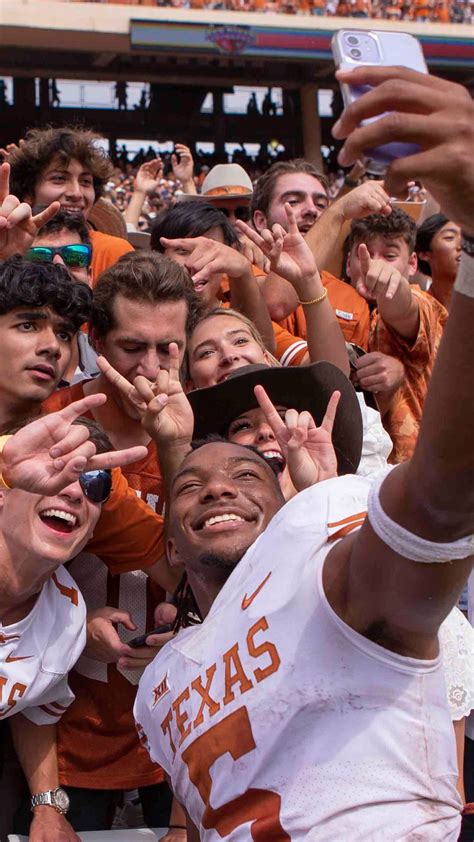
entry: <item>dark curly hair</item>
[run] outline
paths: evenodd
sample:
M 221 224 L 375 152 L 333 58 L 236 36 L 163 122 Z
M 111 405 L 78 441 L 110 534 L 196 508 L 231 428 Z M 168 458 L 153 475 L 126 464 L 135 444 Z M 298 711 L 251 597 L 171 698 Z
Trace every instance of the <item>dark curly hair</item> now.
M 416 237 L 416 223 L 406 212 L 399 208 L 394 208 L 390 215 L 386 216 L 379 214 L 373 214 L 361 219 L 354 219 L 351 225 L 350 240 L 350 250 L 357 244 L 364 243 L 374 237 L 379 236 L 383 238 L 402 238 L 408 246 L 410 253 L 414 252 Z
M 92 292 L 86 284 L 73 279 L 63 266 L 50 263 L 41 264 L 30 262 L 19 255 L 15 255 L 0 263 L 0 316 L 23 307 L 49 307 L 69 323 L 75 332 L 89 319 L 92 305 Z
M 171 208 L 161 212 L 152 226 L 150 242 L 150 249 L 164 253 L 165 249 L 160 242 L 160 238 L 165 237 L 169 239 L 182 238 L 191 238 L 205 235 L 208 230 L 214 227 L 220 227 L 223 234 L 224 244 L 231 246 L 239 246 L 239 240 L 227 217 L 217 208 L 198 199 L 193 201 L 181 201 Z
M 72 160 L 78 160 L 92 175 L 96 201 L 103 195 L 105 185 L 113 172 L 113 166 L 107 154 L 97 146 L 96 142 L 101 136 L 88 129 L 75 127 L 56 128 L 49 126 L 45 128 L 36 128 L 28 131 L 21 146 L 10 154 L 9 161 L 11 167 L 10 186 L 11 192 L 23 201 L 27 197 L 34 198 L 38 181 L 45 168 L 51 165 L 56 158 L 65 167 Z
M 82 214 L 65 211 L 60 209 L 39 231 L 39 237 L 54 235 L 67 231 L 77 235 L 81 243 L 91 245 L 89 230 Z M 38 212 L 35 207 L 33 212 Z M 39 209 L 44 209 L 44 206 Z

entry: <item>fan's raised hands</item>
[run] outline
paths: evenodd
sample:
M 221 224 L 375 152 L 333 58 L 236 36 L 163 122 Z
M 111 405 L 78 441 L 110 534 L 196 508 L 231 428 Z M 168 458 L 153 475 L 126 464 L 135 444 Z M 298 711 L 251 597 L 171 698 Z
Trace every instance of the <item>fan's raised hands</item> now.
M 291 480 L 296 490 L 300 491 L 321 481 L 337 476 L 337 458 L 332 442 L 332 430 L 341 393 L 337 390 L 331 395 L 321 426 L 317 426 L 311 414 L 306 411 L 300 412 L 295 409 L 287 409 L 283 419 L 263 387 L 259 385 L 254 390 L 259 404 L 279 444 L 286 461 Z
M 40 213 L 33 215 L 30 205 L 21 201 L 9 192 L 10 188 L 10 164 L 4 162 L 0 167 L 0 259 L 4 260 L 14 254 L 23 254 L 28 250 L 39 231 L 60 209 L 60 203 L 56 201 L 52 203 Z
M 295 288 L 300 298 L 304 298 L 306 285 L 314 280 L 315 276 L 319 279 L 319 274 L 314 257 L 303 236 L 298 229 L 294 212 L 289 204 L 285 202 L 284 206 L 288 222 L 288 231 L 278 224 L 273 225 L 271 229 L 264 229 L 259 233 L 241 220 L 236 223 L 241 233 L 246 235 L 252 242 L 260 248 L 269 261 L 272 271 L 289 281 Z
M 159 444 L 186 443 L 191 440 L 194 426 L 194 418 L 192 409 L 181 385 L 180 378 L 179 350 L 176 343 L 169 343 L 169 368 L 159 370 L 154 382 L 140 375 L 131 383 L 110 365 L 104 357 L 98 357 L 98 365 L 102 373 L 132 406 L 140 418 L 143 426 L 152 438 Z
M 51 497 L 73 482 L 85 471 L 120 467 L 143 458 L 146 454 L 146 448 L 139 446 L 97 454 L 95 446 L 89 439 L 89 431 L 86 426 L 74 423 L 78 418 L 106 401 L 106 396 L 102 394 L 95 394 L 74 402 L 60 411 L 43 416 L 22 428 L 7 440 L 3 449 L 1 457 L 1 473 L 7 486 Z

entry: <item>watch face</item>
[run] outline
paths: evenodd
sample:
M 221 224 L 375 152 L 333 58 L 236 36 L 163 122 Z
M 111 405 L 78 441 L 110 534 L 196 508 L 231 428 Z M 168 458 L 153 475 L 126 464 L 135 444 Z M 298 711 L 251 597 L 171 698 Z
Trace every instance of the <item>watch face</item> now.
M 66 812 L 69 808 L 69 798 L 66 792 L 61 788 L 57 788 L 54 793 L 54 803 L 61 811 Z

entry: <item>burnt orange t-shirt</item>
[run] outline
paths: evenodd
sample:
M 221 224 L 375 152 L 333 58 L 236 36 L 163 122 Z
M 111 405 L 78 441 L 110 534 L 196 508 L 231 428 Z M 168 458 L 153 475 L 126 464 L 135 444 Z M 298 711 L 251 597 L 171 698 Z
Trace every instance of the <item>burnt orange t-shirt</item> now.
M 436 299 L 425 293 L 417 285 L 411 285 L 411 291 L 418 298 L 420 319 L 418 334 L 414 342 L 410 343 L 389 328 L 375 309 L 373 314 L 370 336 L 370 351 L 378 351 L 399 358 L 404 365 L 405 375 L 403 383 L 395 393 L 383 418 L 383 423 L 393 442 L 393 449 L 389 458 L 390 463 L 400 463 L 412 457 L 417 438 L 424 404 L 439 345 L 448 315 L 447 311 Z
M 370 312 L 366 301 L 350 286 L 329 273 L 322 271 L 321 279 L 328 292 L 328 298 L 334 310 L 346 342 L 350 342 L 359 346 L 365 350 L 368 350 L 370 322 Z M 292 314 L 278 324 L 286 328 L 290 333 L 303 339 L 307 338 L 306 322 L 304 314 L 303 307 L 299 306 Z
M 93 287 L 101 273 L 116 263 L 121 256 L 134 250 L 131 244 L 125 239 L 106 234 L 100 231 L 90 230 L 89 234 L 92 246 L 92 260 L 91 264 L 92 280 Z
M 140 673 L 135 670 L 120 670 L 116 664 L 106 664 L 82 655 L 69 677 L 69 683 L 76 698 L 58 725 L 58 764 L 61 784 L 78 787 L 102 789 L 132 789 L 164 781 L 164 773 L 150 758 L 138 741 L 132 712 Z M 154 608 L 166 598 L 165 591 L 135 565 L 128 572 L 112 569 L 100 552 L 92 553 L 90 545 L 69 564 L 69 571 L 78 584 L 89 610 L 106 606 L 129 611 L 137 627 L 137 631 L 129 631 L 118 625 L 119 634 L 124 643 L 139 634 L 152 629 Z M 150 514 L 161 515 L 164 505 L 164 488 L 154 443 L 150 443 L 147 455 L 141 460 L 124 467 L 122 480 L 128 482 L 132 493 L 142 500 L 141 504 Z M 57 392 L 46 402 L 46 409 L 52 411 L 84 396 L 83 382 Z M 130 526 L 115 509 L 115 523 L 118 533 L 127 534 Z M 114 541 L 111 535 L 108 553 L 114 555 Z M 139 553 L 141 537 L 138 529 L 135 547 Z M 101 520 L 95 537 L 101 528 Z

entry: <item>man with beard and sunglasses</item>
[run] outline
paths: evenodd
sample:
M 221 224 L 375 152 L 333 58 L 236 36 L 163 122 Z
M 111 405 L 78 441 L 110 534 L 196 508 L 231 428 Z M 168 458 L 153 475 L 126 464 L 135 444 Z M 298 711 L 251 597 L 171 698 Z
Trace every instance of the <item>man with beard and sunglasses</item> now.
M 60 412 L 33 422 L 14 434 L 1 439 L 0 514 L 0 723 L 8 718 L 15 750 L 30 790 L 33 815 L 29 839 L 33 842 L 72 842 L 78 838 L 65 818 L 68 808 L 68 796 L 59 788 L 56 749 L 56 723 L 74 699 L 67 682 L 67 674 L 77 660 L 85 644 L 85 605 L 75 583 L 63 565 L 80 551 L 91 537 L 103 504 L 109 497 L 112 486 L 112 468 L 131 461 L 144 450 L 138 447 L 111 453 L 109 441 L 95 425 L 85 425 L 78 416 L 105 401 L 105 395 L 96 395 L 74 403 Z M 14 778 L 5 773 L 0 783 L 2 808 L 1 834 L 10 832 L 5 823 L 15 798 Z M 1 735 L 2 750 L 5 745 L 5 734 Z

